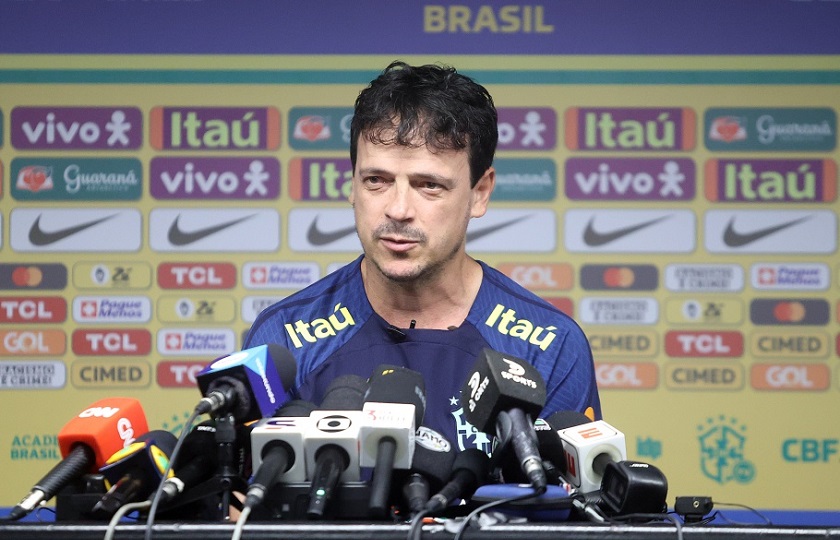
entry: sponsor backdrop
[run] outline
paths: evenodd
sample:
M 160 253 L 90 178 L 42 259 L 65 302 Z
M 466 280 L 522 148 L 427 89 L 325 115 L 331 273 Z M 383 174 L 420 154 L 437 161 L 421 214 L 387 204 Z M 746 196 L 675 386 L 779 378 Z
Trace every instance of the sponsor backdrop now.
M 347 197 L 351 172 L 347 149 L 351 107 L 359 89 L 392 59 L 451 63 L 490 88 L 499 108 L 498 183 L 489 215 L 470 224 L 468 249 L 580 321 L 592 344 L 606 419 L 627 434 L 629 456 L 660 466 L 669 478 L 669 496 L 696 495 L 768 509 L 838 509 L 833 493 L 840 482 L 840 269 L 838 261 L 837 126 L 840 42 L 825 26 L 837 17 L 840 4 L 820 2 L 742 2 L 737 13 L 708 22 L 703 2 L 684 7 L 698 13 L 662 13 L 658 2 L 638 2 L 633 25 L 613 2 L 492 5 L 360 2 L 329 6 L 292 3 L 299 12 L 281 12 L 283 3 L 255 3 L 254 11 L 234 19 L 227 7 L 196 2 L 35 2 L 4 3 L 0 37 L 0 446 L 0 505 L 11 506 L 59 457 L 55 434 L 75 412 L 100 397 L 124 395 L 141 398 L 151 426 L 177 431 L 199 397 L 193 375 L 214 358 L 236 350 L 259 311 L 354 258 L 360 253 Z M 402 23 L 370 31 L 370 21 L 384 15 Z M 186 36 L 181 20 L 208 33 Z M 759 26 L 749 17 L 760 8 L 765 20 Z M 802 21 L 795 39 L 786 23 Z M 96 35 L 112 36 L 108 45 L 89 39 Z

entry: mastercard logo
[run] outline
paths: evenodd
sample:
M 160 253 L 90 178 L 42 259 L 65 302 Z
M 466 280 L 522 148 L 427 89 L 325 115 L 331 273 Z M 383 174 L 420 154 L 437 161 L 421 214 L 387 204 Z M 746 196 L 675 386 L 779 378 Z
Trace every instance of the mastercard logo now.
M 625 267 L 617 267 L 615 268 L 610 268 L 604 271 L 603 278 L 604 285 L 614 288 L 629 288 L 635 283 L 635 274 L 631 268 Z
M 580 284 L 586 290 L 654 290 L 658 289 L 659 274 L 658 269 L 652 265 L 583 265 L 580 272 Z
M 776 319 L 780 322 L 785 322 L 798 323 L 804 321 L 806 314 L 806 310 L 805 305 L 801 302 L 793 301 L 791 302 L 780 302 L 774 307 L 773 314 Z
M 23 287 L 36 287 L 42 283 L 43 279 L 43 272 L 36 266 L 21 266 L 12 271 L 12 281 L 16 286 Z
M 34 289 L 45 289 L 59 290 L 65 288 L 67 283 L 67 270 L 64 265 L 56 263 L 39 264 L 19 262 L 15 264 L 0 264 L 0 289 L 7 290 Z
M 829 323 L 830 317 L 830 305 L 825 299 L 797 298 L 787 298 L 785 299 L 753 299 L 750 304 L 750 318 L 753 324 L 760 325 L 825 325 Z

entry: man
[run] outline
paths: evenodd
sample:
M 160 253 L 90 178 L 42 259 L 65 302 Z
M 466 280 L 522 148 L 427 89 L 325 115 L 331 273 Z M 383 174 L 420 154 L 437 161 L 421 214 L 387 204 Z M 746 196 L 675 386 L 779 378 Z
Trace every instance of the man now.
M 400 365 L 424 374 L 427 402 L 424 424 L 444 435 L 457 448 L 477 447 L 490 451 L 488 436 L 477 432 L 463 419 L 459 391 L 482 349 L 488 347 L 526 360 L 537 368 L 547 383 L 547 401 L 542 417 L 559 410 L 588 411 L 589 417 L 600 418 L 600 406 L 590 348 L 582 330 L 566 315 L 495 270 L 465 253 L 468 221 L 484 216 L 496 180 L 492 163 L 497 142 L 497 116 L 491 95 L 481 86 L 450 68 L 428 65 L 417 68 L 395 61 L 358 96 L 351 126 L 352 191 L 348 199 L 354 209 L 356 227 L 364 252 L 357 260 L 261 312 L 244 343 L 246 348 L 273 342 L 287 346 L 299 362 L 295 390 L 300 397 L 318 404 L 331 380 L 348 372 L 367 378 L 379 364 Z

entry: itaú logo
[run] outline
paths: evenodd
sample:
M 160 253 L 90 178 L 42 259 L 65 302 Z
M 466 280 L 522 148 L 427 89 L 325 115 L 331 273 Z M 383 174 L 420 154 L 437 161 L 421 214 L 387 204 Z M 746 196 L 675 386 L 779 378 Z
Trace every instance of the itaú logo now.
M 763 390 L 821 391 L 828 388 L 830 376 L 828 365 L 820 364 L 756 364 L 752 366 L 751 379 L 753 388 Z

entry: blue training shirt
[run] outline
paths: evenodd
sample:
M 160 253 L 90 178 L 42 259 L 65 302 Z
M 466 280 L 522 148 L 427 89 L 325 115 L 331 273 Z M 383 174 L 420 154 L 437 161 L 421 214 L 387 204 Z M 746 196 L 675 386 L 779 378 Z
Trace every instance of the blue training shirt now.
M 304 289 L 272 305 L 260 313 L 246 337 L 244 349 L 271 342 L 283 345 L 294 354 L 298 365 L 294 395 L 319 405 L 330 382 L 339 375 L 354 374 L 367 378 L 381 364 L 402 366 L 423 374 L 427 401 L 423 425 L 440 432 L 461 451 L 472 446 L 490 452 L 490 438 L 465 421 L 460 402 L 460 390 L 471 371 L 481 350 L 486 347 L 526 360 L 536 368 L 546 382 L 547 398 L 541 418 L 560 410 L 591 411 L 596 420 L 602 418 L 590 346 L 582 330 L 570 317 L 482 261 L 483 280 L 476 298 L 465 321 L 458 327 L 447 330 L 401 329 L 397 331 L 374 311 L 367 298 L 362 280 L 361 257 Z

